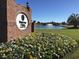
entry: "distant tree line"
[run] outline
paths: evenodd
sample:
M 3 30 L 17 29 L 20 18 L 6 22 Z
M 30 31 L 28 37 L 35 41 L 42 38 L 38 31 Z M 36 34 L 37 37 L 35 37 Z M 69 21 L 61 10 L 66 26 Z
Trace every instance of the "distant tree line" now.
M 37 25 L 44 25 L 51 24 L 55 26 L 64 25 L 68 24 L 65 22 L 57 23 L 59 22 L 52 22 L 54 21 L 50 22 L 44 22 L 36 21 L 38 22 L 34 21 L 33 22 Z

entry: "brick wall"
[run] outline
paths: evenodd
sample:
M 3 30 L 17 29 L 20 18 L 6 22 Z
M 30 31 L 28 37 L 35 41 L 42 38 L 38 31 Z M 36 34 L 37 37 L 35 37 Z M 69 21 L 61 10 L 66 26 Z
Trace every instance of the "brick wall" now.
M 1 31 L 2 33 L 0 33 L 1 36 L 2 36 L 2 38 L 0 37 L 2 39 L 2 41 L 4 41 L 3 39 L 5 39 L 5 41 L 9 41 L 17 38 L 22 37 L 29 34 L 29 33 L 31 33 L 32 30 L 31 25 L 32 25 L 32 18 L 31 17 L 32 16 L 31 13 L 32 12 L 31 9 L 29 10 L 26 7 L 19 5 L 16 4 L 15 0 L 3 0 L 0 3 L 1 6 L 4 3 L 4 6 L 1 9 L 3 10 L 0 10 L 0 31 L 3 26 L 3 30 Z M 22 13 L 26 14 L 28 18 L 28 21 L 29 21 L 29 25 L 28 25 L 27 29 L 22 31 L 18 29 L 16 24 L 16 16 L 17 16 L 17 14 Z M 3 38 L 5 36 L 5 38 Z M 1 17 L 3 17 L 1 18 Z M 3 20 L 1 21 L 1 20 Z M 2 3 L 1 3 L 2 2 Z M 1 13 L 2 12 L 2 13 Z M 3 34 L 3 35 L 2 35 Z M 1 41 L 1 40 L 0 40 Z

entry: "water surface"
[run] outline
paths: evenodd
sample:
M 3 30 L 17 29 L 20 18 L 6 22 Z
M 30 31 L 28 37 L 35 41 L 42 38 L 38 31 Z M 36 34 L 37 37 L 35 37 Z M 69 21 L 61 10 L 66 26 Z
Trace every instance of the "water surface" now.
M 35 25 L 34 28 L 37 29 L 62 29 L 65 28 L 61 26 L 57 26 L 49 25 Z

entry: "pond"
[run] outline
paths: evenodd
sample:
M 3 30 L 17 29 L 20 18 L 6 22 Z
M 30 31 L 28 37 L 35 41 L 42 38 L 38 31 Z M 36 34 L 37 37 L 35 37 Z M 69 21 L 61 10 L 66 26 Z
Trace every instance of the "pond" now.
M 35 25 L 34 28 L 37 29 L 62 29 L 65 28 L 61 26 L 57 26 L 49 25 Z

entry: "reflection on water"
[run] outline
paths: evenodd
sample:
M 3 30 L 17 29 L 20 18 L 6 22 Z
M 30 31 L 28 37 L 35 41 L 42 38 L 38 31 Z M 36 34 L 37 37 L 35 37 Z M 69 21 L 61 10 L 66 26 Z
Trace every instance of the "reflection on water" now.
M 35 25 L 34 28 L 37 29 L 63 29 L 64 27 L 59 26 L 47 25 Z

